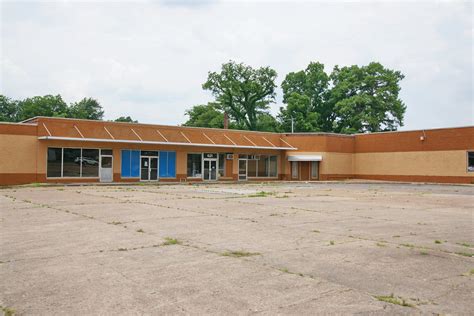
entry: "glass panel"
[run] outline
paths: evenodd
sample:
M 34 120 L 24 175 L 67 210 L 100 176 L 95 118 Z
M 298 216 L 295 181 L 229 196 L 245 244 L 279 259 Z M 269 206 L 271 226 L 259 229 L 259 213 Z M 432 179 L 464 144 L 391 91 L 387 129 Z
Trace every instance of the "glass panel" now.
M 247 159 L 248 157 L 248 155 L 246 154 L 239 154 L 239 158 L 242 159 Z
M 314 179 L 318 179 L 318 175 L 319 173 L 318 168 L 319 170 L 318 166 L 319 168 L 319 162 L 315 161 L 312 161 L 311 164 L 311 177 Z
M 247 160 L 239 160 L 239 180 L 246 180 L 247 176 L 246 177 L 247 165 Z
M 209 168 L 210 162 L 208 160 L 204 160 L 204 175 L 203 179 L 206 180 L 210 179 L 209 178 Z
M 149 178 L 149 159 L 147 158 L 141 158 L 141 179 L 144 180 L 148 180 Z
M 292 177 L 293 179 L 297 179 L 298 177 L 298 162 L 293 161 L 292 163 L 291 161 L 292 173 Z
M 474 172 L 474 152 L 468 152 L 468 171 L 470 172 Z
M 204 154 L 204 158 L 217 158 L 217 154 L 215 153 L 204 153 L 203 156 Z
M 62 149 L 60 148 L 48 148 L 47 169 L 47 177 L 61 177 L 61 169 L 62 153 Z
M 202 175 L 202 170 L 201 172 L 202 164 L 202 155 L 200 154 L 188 154 L 187 157 L 187 177 L 201 177 Z
M 101 155 L 112 155 L 113 153 L 111 149 L 101 149 Z
M 210 180 L 217 180 L 217 161 L 210 161 L 211 168 L 210 173 Z
M 99 150 L 97 149 L 83 149 L 82 152 L 82 177 L 98 177 L 99 175 Z
M 247 176 L 250 177 L 256 177 L 257 175 L 257 169 L 256 171 L 257 165 L 257 161 L 255 160 L 248 160 L 247 165 Z
M 152 156 L 157 157 L 158 155 L 158 151 L 141 151 L 141 156 Z
M 261 155 L 260 158 L 261 159 L 257 161 L 258 165 L 258 177 L 267 177 L 269 176 L 268 169 L 268 164 L 269 166 L 268 160 L 269 160 L 268 156 L 264 155 Z
M 64 148 L 63 153 L 64 157 L 63 158 L 63 177 L 80 177 L 81 155 L 81 149 Z
M 158 178 L 158 158 L 150 158 L 150 180 L 157 180 Z
M 218 172 L 220 177 L 223 177 L 225 174 L 225 161 L 226 159 L 225 154 L 219 154 L 218 156 L 219 161 L 219 165 Z
M 277 156 L 270 156 L 269 169 L 269 176 L 272 177 L 276 177 L 277 175 L 277 169 L 278 171 L 277 164 Z
M 156 158 L 151 158 L 150 161 L 150 166 L 151 168 L 155 168 L 155 170 L 158 166 L 158 159 Z
M 108 156 L 104 157 L 101 157 L 101 168 L 112 168 L 112 157 L 107 157 Z
M 158 178 L 158 174 L 157 169 L 151 169 L 150 172 L 150 180 L 157 180 Z

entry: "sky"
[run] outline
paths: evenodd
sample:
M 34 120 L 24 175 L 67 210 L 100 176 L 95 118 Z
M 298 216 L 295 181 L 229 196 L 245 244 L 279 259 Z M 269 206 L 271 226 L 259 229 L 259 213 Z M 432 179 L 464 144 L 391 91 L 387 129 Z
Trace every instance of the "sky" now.
M 277 98 L 270 111 L 276 115 L 282 104 L 281 83 L 287 73 L 304 69 L 311 62 L 322 62 L 329 73 L 334 66 L 365 65 L 375 60 L 388 68 L 401 71 L 406 77 L 401 83 L 401 98 L 407 106 L 403 130 L 474 125 L 473 78 L 473 8 L 472 2 L 450 1 L 356 1 L 352 2 L 332 1 L 194 1 L 190 0 L 142 1 L 0 1 L 1 20 L 0 63 L 0 93 L 14 99 L 21 99 L 37 95 L 60 94 L 67 103 L 78 101 L 86 96 L 96 98 L 105 109 L 105 120 L 129 115 L 140 122 L 174 125 L 186 122 L 185 109 L 214 100 L 213 96 L 202 88 L 209 71 L 218 71 L 223 63 L 232 60 L 256 67 L 269 66 L 277 71 Z

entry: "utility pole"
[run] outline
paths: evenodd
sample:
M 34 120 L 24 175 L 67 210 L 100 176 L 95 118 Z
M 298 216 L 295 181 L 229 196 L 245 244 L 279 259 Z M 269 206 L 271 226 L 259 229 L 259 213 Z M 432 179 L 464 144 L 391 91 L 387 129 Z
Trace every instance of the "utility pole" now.
M 291 119 L 291 133 L 294 133 L 294 120 L 292 116 Z

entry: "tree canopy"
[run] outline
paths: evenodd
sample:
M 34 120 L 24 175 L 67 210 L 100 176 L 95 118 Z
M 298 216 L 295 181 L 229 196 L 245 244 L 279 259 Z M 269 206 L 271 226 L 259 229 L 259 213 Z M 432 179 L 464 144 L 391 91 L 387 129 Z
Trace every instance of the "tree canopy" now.
M 97 100 L 90 98 L 83 98 L 81 101 L 71 104 L 68 110 L 68 117 L 75 118 L 85 119 L 98 120 L 102 120 L 104 113 L 102 107 Z
M 121 116 L 113 121 L 118 122 L 123 122 L 134 123 L 138 123 L 138 121 L 137 120 L 133 120 L 130 116 Z
M 238 129 L 258 130 L 258 118 L 264 114 L 268 114 L 269 106 L 267 106 L 275 100 L 275 90 L 276 86 L 275 81 L 277 75 L 276 71 L 268 67 L 263 67 L 256 69 L 242 63 L 236 63 L 232 61 L 223 64 L 220 72 L 209 72 L 207 80 L 202 86 L 204 90 L 211 91 L 220 107 L 223 111 L 227 112 L 229 116 L 235 123 Z
M 224 128 L 224 114 L 217 104 L 213 103 L 207 103 L 209 104 L 196 105 L 186 111 L 185 115 L 189 116 L 189 119 L 182 125 L 186 126 L 201 127 L 220 128 Z

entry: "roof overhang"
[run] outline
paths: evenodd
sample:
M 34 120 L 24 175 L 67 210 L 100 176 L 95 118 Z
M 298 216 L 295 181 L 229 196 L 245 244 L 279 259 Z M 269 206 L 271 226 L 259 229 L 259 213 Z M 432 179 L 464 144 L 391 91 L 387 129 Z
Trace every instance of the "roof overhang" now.
M 291 155 L 293 156 L 288 156 L 288 161 L 322 161 L 322 156 L 320 155 Z
M 37 138 L 40 140 L 57 140 L 68 141 L 91 142 L 121 143 L 130 144 L 138 144 L 161 145 L 183 146 L 206 147 L 231 148 L 254 149 L 277 150 L 298 150 L 294 147 L 253 146 L 239 145 L 215 144 L 195 143 L 173 142 L 150 141 L 132 140 L 110 139 L 86 138 L 69 137 L 51 136 L 41 136 Z

